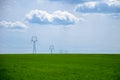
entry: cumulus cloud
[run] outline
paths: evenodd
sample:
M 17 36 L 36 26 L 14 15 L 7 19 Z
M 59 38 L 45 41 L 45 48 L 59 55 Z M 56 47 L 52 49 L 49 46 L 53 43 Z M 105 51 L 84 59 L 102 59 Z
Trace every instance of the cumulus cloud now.
M 40 10 L 31 10 L 33 11 L 29 11 L 31 12 L 27 14 L 25 19 L 30 23 L 44 24 L 48 24 L 61 25 L 68 25 L 76 23 L 76 22 L 80 20 L 72 14 L 66 11 L 56 11 L 51 14 L 46 11 Z
M 116 0 L 105 0 L 101 1 L 94 1 L 88 2 L 81 4 L 77 5 L 75 9 L 75 11 L 82 13 L 103 13 L 107 14 L 116 13 L 120 13 L 120 1 Z
M 18 21 L 14 22 L 8 21 L 0 21 L 0 29 L 6 29 L 17 30 L 21 30 L 29 28 L 23 23 Z

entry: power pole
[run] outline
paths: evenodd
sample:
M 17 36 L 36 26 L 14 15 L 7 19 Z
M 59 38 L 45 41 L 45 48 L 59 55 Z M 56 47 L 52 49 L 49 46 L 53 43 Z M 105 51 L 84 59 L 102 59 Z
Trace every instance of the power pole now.
M 33 54 L 37 53 L 36 52 L 36 48 L 37 36 L 32 36 L 32 39 L 31 40 L 33 44 Z
M 54 45 L 50 45 L 49 48 L 49 49 L 52 55 L 54 49 Z

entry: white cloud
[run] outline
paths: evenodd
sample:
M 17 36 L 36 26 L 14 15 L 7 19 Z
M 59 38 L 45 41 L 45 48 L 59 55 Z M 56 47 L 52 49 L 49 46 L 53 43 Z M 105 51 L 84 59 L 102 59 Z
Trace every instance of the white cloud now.
M 101 13 L 109 14 L 113 13 L 111 14 L 116 13 L 120 13 L 120 1 L 116 0 L 101 0 L 103 1 L 99 1 L 87 2 L 83 3 L 76 6 L 75 11 L 82 13 Z
M 103 1 L 109 5 L 119 6 L 120 8 L 120 0 L 105 0 Z
M 66 11 L 59 11 L 61 10 L 57 11 L 56 11 L 51 14 L 46 11 L 40 10 L 32 10 L 31 12 L 26 15 L 26 20 L 30 23 L 44 24 L 48 24 L 61 25 L 68 25 L 76 23 L 78 21 L 80 20 L 72 14 Z
M 18 21 L 14 22 L 8 21 L 0 21 L 0 28 L 5 29 L 17 30 L 21 30 L 29 28 L 23 23 Z
M 111 4 L 120 5 L 120 0 L 50 0 L 48 1 L 59 2 L 70 4 L 80 4 L 88 2 L 103 2 Z M 42 0 L 40 0 L 40 1 L 41 1 Z

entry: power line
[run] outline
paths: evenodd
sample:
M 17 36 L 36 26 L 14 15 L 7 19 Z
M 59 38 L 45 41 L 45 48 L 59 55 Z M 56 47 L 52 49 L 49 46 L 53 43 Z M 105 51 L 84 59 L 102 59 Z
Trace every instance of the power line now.
M 36 52 L 36 43 L 38 40 L 37 41 L 37 36 L 32 36 L 31 40 L 33 44 L 33 54 L 37 53 Z
M 54 45 L 50 45 L 49 48 L 49 49 L 52 55 L 54 49 Z

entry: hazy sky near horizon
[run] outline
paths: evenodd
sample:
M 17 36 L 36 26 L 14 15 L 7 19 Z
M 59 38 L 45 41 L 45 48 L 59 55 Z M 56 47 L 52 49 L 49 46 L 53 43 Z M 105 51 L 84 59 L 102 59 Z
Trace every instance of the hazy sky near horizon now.
M 63 52 L 84 53 L 120 53 L 120 0 L 0 0 L 0 53 L 32 53 L 32 46 L 31 37 L 33 36 L 37 36 L 38 40 L 37 45 L 37 51 L 38 53 L 43 52 L 49 52 L 49 46 L 53 44 L 55 48 L 54 52 Z

